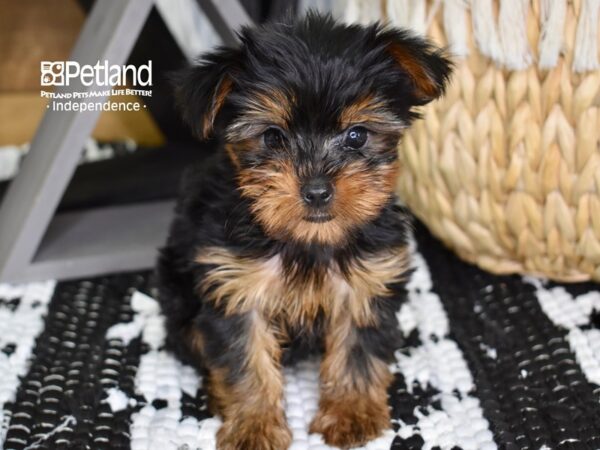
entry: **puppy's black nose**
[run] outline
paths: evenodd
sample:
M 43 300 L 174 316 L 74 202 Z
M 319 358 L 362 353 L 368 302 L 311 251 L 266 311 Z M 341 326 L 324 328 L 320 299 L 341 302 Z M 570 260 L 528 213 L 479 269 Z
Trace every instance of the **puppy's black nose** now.
M 317 177 L 309 180 L 304 184 L 301 190 L 302 200 L 308 205 L 315 208 L 322 208 L 328 205 L 331 201 L 333 197 L 333 188 L 330 182 L 326 179 L 322 177 Z

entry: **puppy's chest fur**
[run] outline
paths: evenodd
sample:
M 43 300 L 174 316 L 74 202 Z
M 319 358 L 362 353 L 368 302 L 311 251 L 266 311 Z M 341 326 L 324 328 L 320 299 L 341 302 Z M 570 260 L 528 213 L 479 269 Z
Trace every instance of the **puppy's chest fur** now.
M 240 314 L 254 311 L 271 321 L 303 326 L 308 326 L 321 314 L 328 318 L 334 318 L 341 314 L 349 315 L 357 326 L 376 325 L 377 320 L 372 305 L 379 298 L 391 295 L 390 285 L 402 280 L 408 266 L 407 250 L 403 247 L 388 250 L 349 261 L 343 272 L 335 261 L 327 265 L 299 275 L 294 263 L 285 267 L 283 260 L 279 254 L 266 258 L 250 258 L 237 255 L 223 247 L 205 247 L 198 252 L 196 262 L 210 266 L 199 287 L 202 295 L 205 299 L 224 309 L 225 314 Z

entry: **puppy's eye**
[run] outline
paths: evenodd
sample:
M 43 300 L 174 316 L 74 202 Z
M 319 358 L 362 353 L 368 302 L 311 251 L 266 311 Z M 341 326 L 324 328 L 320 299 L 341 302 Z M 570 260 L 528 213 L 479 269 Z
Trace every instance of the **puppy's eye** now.
M 349 147 L 353 149 L 359 149 L 364 146 L 366 142 L 368 137 L 368 133 L 367 129 L 361 126 L 356 126 L 349 129 L 346 134 L 344 141 L 344 146 Z
M 285 143 L 285 137 L 280 129 L 274 127 L 270 127 L 264 132 L 263 137 L 265 145 L 270 149 L 280 149 L 284 147 Z

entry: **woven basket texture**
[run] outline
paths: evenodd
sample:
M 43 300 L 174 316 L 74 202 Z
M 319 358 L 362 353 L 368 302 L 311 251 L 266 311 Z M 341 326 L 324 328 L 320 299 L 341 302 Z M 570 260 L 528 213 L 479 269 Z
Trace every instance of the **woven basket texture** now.
M 455 75 L 444 97 L 423 109 L 423 120 L 417 122 L 406 134 L 399 149 L 402 166 L 398 187 L 400 197 L 437 237 L 464 259 L 494 273 L 530 273 L 564 281 L 600 280 L 600 151 L 598 146 L 600 125 L 599 103 L 600 74 L 598 70 L 576 73 L 572 67 L 577 28 L 584 1 L 566 1 L 563 35 L 561 55 L 553 69 L 541 71 L 535 62 L 540 34 L 540 1 L 527 2 L 527 37 L 534 63 L 524 70 L 514 71 L 503 69 L 482 54 L 476 45 L 469 16 L 467 31 L 468 56 L 456 59 Z M 440 8 L 428 17 L 427 34 L 438 44 L 447 45 L 442 12 Z

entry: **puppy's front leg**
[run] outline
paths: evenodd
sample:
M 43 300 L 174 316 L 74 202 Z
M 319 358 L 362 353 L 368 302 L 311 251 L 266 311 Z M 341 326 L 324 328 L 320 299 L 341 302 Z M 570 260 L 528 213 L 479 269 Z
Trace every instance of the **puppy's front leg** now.
M 325 341 L 326 347 L 320 373 L 321 387 L 319 409 L 310 426 L 311 433 L 321 433 L 326 443 L 330 445 L 345 448 L 360 446 L 375 438 L 390 426 L 390 417 L 387 400 L 387 389 L 392 379 L 388 366 L 382 358 L 386 348 L 391 349 L 397 336 L 380 326 L 356 327 L 350 316 L 341 314 L 330 322 Z
M 281 350 L 272 330 L 258 313 L 252 312 L 236 317 L 235 323 L 224 326 L 219 321 L 233 320 L 226 317 L 219 319 L 210 316 L 204 320 L 197 329 L 203 349 L 202 353 L 208 366 L 208 390 L 212 406 L 222 415 L 223 424 L 217 435 L 217 447 L 221 450 L 286 450 L 291 442 L 291 433 L 286 423 L 283 405 L 283 377 L 280 366 Z

